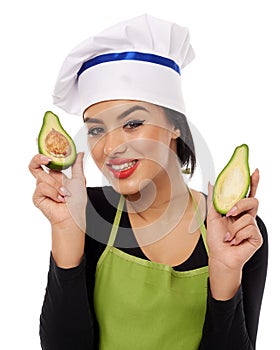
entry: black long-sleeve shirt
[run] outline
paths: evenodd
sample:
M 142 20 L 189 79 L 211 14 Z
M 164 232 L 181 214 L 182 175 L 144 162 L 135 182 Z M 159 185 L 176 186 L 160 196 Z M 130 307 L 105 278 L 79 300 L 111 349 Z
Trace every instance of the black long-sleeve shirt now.
M 88 195 L 89 199 L 87 209 L 87 231 L 85 245 L 85 254 L 79 266 L 68 269 L 59 268 L 51 256 L 47 287 L 40 319 L 40 332 L 42 350 L 89 350 L 98 349 L 99 335 L 98 323 L 95 316 L 93 302 L 93 295 L 96 264 L 106 246 L 114 219 L 119 196 L 110 186 L 101 188 L 88 188 Z M 261 219 L 257 216 L 257 223 L 262 234 L 264 242 L 262 246 L 244 266 L 241 286 L 233 298 L 226 301 L 219 301 L 212 298 L 210 291 L 208 292 L 206 313 L 201 343 L 199 350 L 217 350 L 222 349 L 231 350 L 251 350 L 255 347 L 259 317 L 267 270 L 268 245 L 266 228 Z M 116 241 L 115 246 L 129 254 L 145 259 L 148 259 L 137 244 L 131 228 L 126 208 L 124 208 Z M 207 265 L 209 260 L 201 237 L 191 256 L 183 263 L 173 268 L 179 271 L 185 271 L 195 269 Z M 121 235 L 123 229 L 126 233 Z

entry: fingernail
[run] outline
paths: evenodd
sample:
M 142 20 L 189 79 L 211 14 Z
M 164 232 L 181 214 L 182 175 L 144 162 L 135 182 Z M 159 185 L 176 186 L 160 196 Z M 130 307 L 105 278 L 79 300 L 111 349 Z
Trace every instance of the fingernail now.
M 60 189 L 60 191 L 63 195 L 67 196 L 71 196 L 71 194 L 66 188 L 62 186 Z
M 230 240 L 230 235 L 231 237 L 230 232 L 227 232 L 225 236 L 224 237 L 224 242 L 226 242 Z
M 57 197 L 60 202 L 65 202 L 65 198 L 60 195 L 57 196 L 59 197 Z
M 46 156 L 42 155 L 40 156 L 41 162 L 45 163 L 49 163 L 52 159 Z
M 226 215 L 226 217 L 233 215 L 237 210 L 237 207 L 235 206 L 229 210 Z
M 231 247 L 232 246 L 236 244 L 236 239 L 234 238 L 230 243 Z

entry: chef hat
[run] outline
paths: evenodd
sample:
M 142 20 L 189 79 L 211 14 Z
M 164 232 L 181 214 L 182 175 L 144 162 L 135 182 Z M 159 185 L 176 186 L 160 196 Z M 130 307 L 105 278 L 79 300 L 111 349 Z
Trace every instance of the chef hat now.
M 183 113 L 185 112 L 181 83 L 181 69 L 189 63 L 194 57 L 194 53 L 190 43 L 189 32 L 187 28 L 145 14 L 117 24 L 86 40 L 72 50 L 66 58 L 62 66 L 57 79 L 53 95 L 53 103 L 71 114 L 82 114 L 86 108 L 95 103 L 103 101 L 121 99 L 145 101 L 176 110 Z

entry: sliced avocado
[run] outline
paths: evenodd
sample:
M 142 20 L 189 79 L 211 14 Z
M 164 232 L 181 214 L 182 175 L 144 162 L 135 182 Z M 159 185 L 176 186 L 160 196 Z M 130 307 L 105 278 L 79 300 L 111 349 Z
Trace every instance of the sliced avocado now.
M 51 158 L 53 160 L 47 165 L 50 169 L 59 171 L 67 168 L 71 166 L 74 162 L 76 158 L 76 147 L 74 142 L 67 132 L 63 128 L 61 124 L 57 115 L 50 111 L 47 111 L 44 116 L 42 126 L 38 138 L 38 145 L 39 153 Z
M 218 212 L 222 214 L 226 214 L 239 200 L 245 197 L 248 191 L 250 184 L 250 172 L 248 159 L 249 155 L 249 148 L 245 143 L 240 146 L 236 147 L 236 148 L 231 158 L 227 164 L 218 176 L 215 183 L 213 193 L 213 203 L 215 208 Z

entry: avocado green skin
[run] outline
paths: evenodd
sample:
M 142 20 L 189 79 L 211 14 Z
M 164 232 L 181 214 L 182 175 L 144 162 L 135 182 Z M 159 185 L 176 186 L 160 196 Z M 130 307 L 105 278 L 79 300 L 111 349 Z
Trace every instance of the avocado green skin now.
M 68 140 L 71 146 L 72 154 L 71 152 L 71 157 L 69 156 L 67 160 L 67 158 L 63 158 L 63 162 L 62 162 L 58 159 L 59 160 L 54 160 L 48 163 L 47 166 L 50 169 L 56 171 L 60 171 L 69 168 L 74 162 L 76 158 L 77 153 L 75 144 L 74 142 L 68 133 L 63 128 L 57 115 L 50 111 L 46 111 L 44 115 L 42 126 L 39 133 L 38 138 L 38 147 L 39 153 L 51 158 L 53 158 L 53 156 L 48 153 L 44 146 L 44 131 L 47 126 L 48 122 L 50 118 L 54 119 L 56 124 L 58 127 L 58 131 L 62 133 Z
M 220 207 L 219 202 L 218 204 L 217 194 L 219 183 L 221 177 L 225 171 L 230 165 L 232 161 L 235 157 L 238 151 L 242 148 L 244 148 L 246 156 L 245 157 L 244 168 L 245 166 L 247 171 L 246 171 L 248 175 L 247 178 L 246 185 L 243 190 L 241 195 L 238 200 L 245 198 L 248 192 L 250 185 L 250 179 L 249 158 L 249 148 L 247 144 L 243 144 L 237 147 L 236 147 L 232 156 L 225 167 L 223 169 L 218 176 L 215 182 L 215 184 L 213 190 L 213 203 L 215 208 L 217 212 L 224 215 L 229 211 L 225 209 Z

